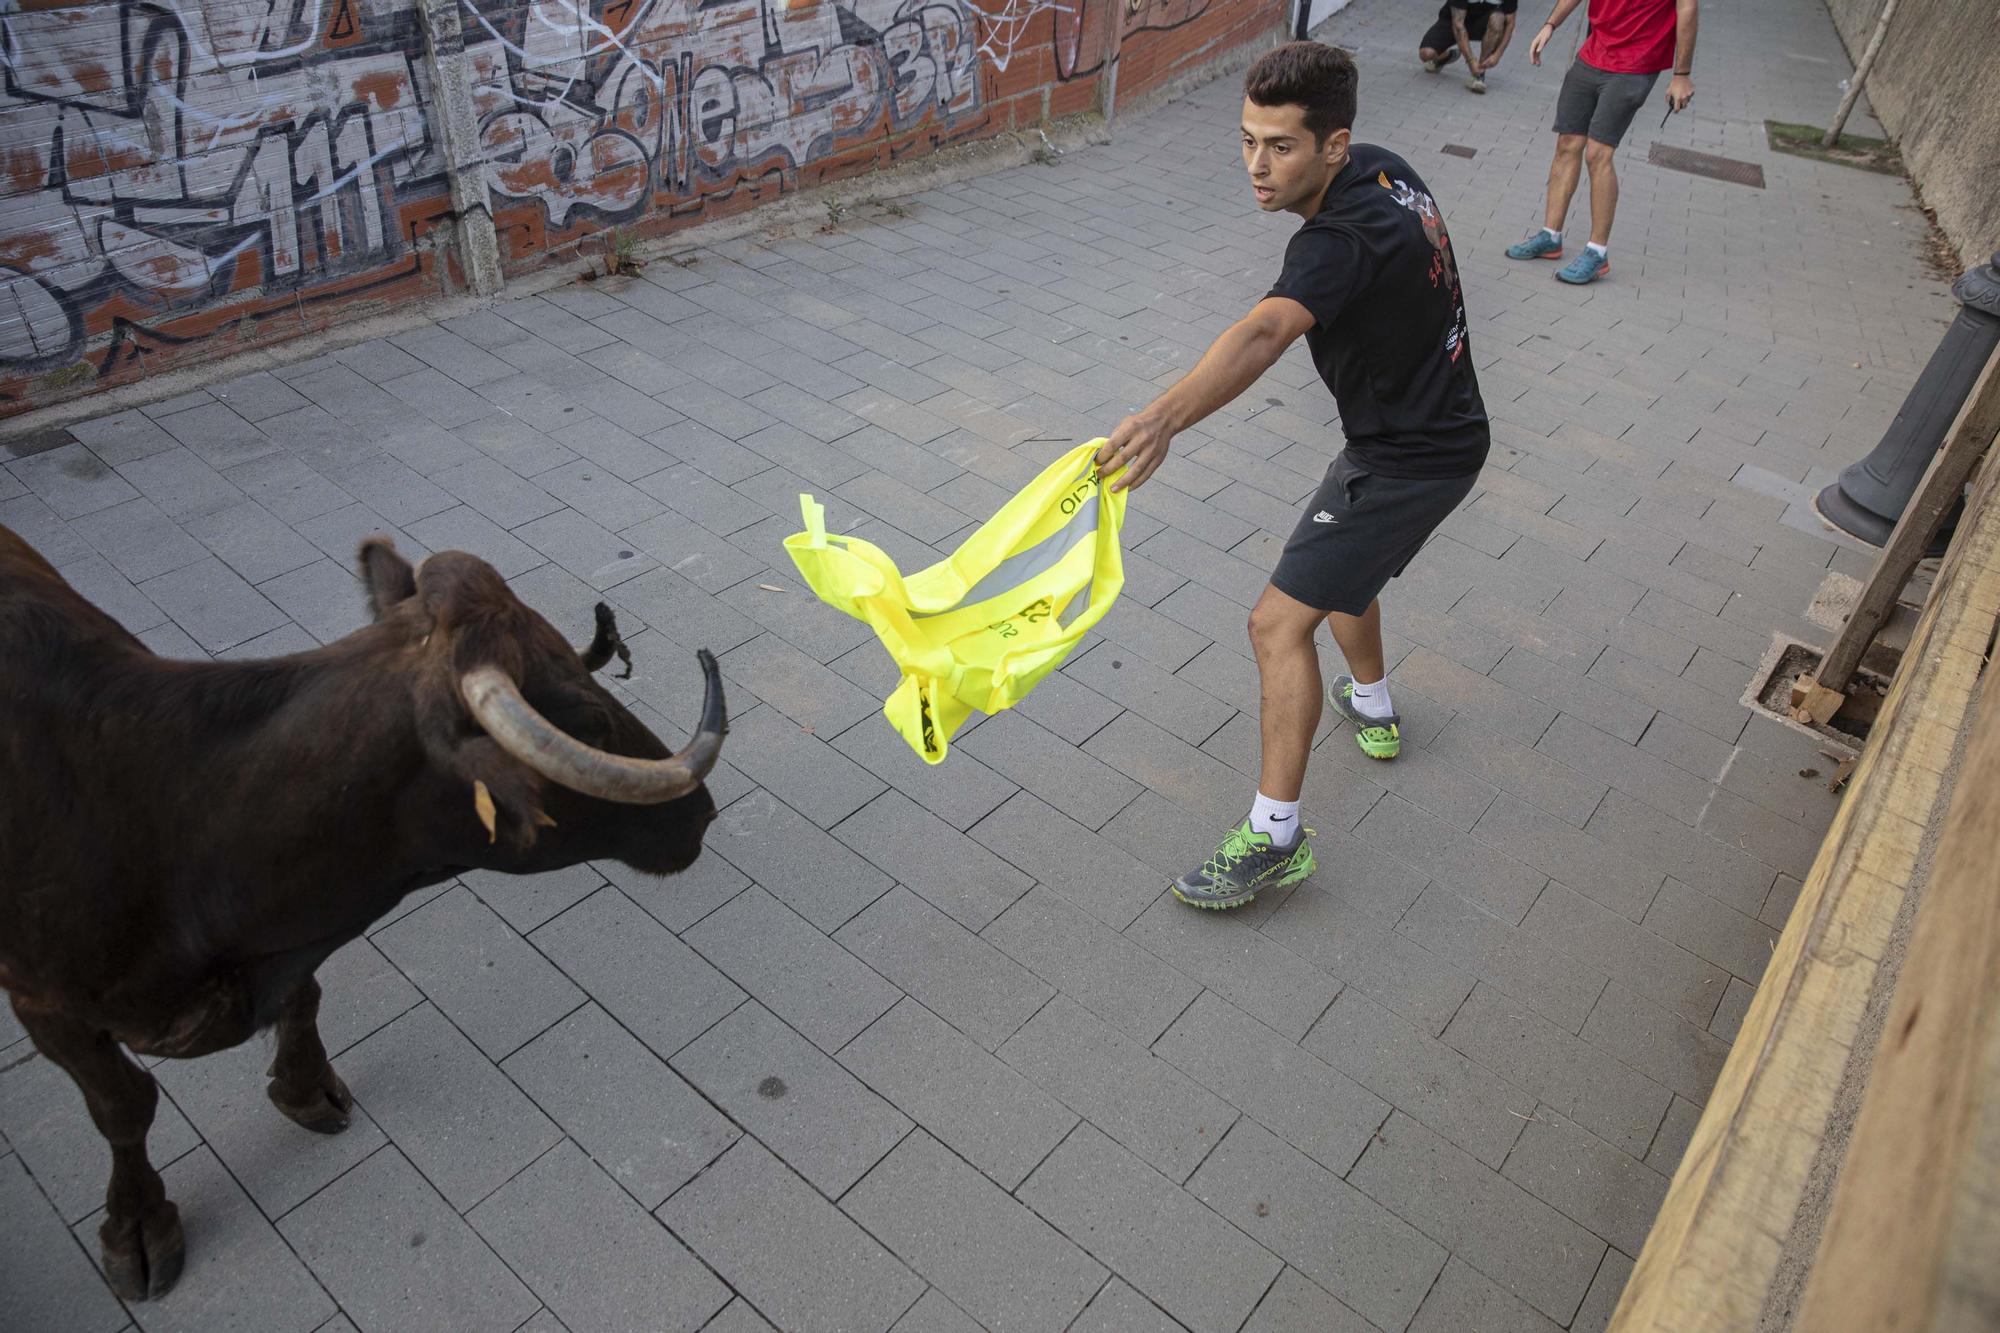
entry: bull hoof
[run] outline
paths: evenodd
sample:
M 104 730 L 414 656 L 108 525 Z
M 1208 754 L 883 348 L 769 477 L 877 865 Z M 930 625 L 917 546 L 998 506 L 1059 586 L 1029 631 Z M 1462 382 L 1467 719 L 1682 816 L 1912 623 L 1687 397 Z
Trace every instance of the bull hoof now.
M 126 1301 L 154 1300 L 166 1294 L 181 1276 L 184 1260 L 184 1238 L 177 1207 L 171 1201 L 164 1201 L 138 1221 L 108 1219 L 100 1226 L 101 1258 L 104 1275 L 117 1296 Z
M 316 1133 L 335 1134 L 348 1129 L 353 1102 L 351 1094 L 342 1080 L 329 1064 L 324 1066 L 320 1078 L 300 1088 L 288 1088 L 274 1077 L 267 1086 L 267 1094 L 277 1109 L 301 1126 Z

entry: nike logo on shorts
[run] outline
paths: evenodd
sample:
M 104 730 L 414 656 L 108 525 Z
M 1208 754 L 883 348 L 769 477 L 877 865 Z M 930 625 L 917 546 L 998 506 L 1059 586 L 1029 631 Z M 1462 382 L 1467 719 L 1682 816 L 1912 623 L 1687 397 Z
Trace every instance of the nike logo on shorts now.
M 1322 510 L 1313 515 L 1313 521 L 1317 523 L 1334 524 L 1338 522 L 1337 518 L 1327 511 Z

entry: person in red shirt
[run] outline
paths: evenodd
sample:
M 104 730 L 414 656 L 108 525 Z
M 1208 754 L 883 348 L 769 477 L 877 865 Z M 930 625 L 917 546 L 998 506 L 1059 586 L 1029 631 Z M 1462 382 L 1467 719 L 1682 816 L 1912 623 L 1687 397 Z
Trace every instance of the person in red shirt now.
M 1556 276 L 1565 283 L 1587 284 L 1609 273 L 1608 248 L 1619 190 L 1612 156 L 1640 106 L 1647 100 L 1660 72 L 1673 70 L 1666 101 L 1675 112 L 1686 107 L 1693 97 L 1691 64 L 1695 47 L 1699 0 L 1589 0 L 1587 37 L 1563 81 L 1553 127 L 1558 140 L 1548 182 L 1545 226 L 1507 250 L 1510 259 L 1560 259 L 1565 218 L 1583 168 L 1589 168 L 1591 231 L 1590 241 Z M 1560 0 L 1531 43 L 1531 62 L 1539 66 L 1544 46 L 1583 0 Z

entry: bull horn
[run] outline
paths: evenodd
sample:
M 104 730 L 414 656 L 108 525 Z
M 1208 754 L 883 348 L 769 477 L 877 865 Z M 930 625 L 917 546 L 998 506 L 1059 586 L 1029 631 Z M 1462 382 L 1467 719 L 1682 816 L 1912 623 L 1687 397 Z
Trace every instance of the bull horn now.
M 704 705 L 699 731 L 680 753 L 657 761 L 610 754 L 577 740 L 553 725 L 526 701 L 515 682 L 498 667 L 487 665 L 463 673 L 460 683 L 462 698 L 482 727 L 505 751 L 547 779 L 569 789 L 599 799 L 633 805 L 661 804 L 689 794 L 702 782 L 716 761 L 725 731 L 723 694 L 716 660 L 707 650 L 698 653 L 705 677 Z

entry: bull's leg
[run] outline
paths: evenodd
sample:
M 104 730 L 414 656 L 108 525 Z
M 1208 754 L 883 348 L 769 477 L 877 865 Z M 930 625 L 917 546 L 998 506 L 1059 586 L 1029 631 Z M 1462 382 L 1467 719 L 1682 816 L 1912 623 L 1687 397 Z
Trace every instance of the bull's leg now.
M 124 1300 L 141 1300 L 166 1294 L 181 1273 L 184 1255 L 183 1233 L 176 1205 L 166 1199 L 163 1182 L 147 1158 L 146 1138 L 156 1110 L 159 1091 L 153 1077 L 130 1060 L 109 1035 L 70 1018 L 17 1007 L 17 1013 L 37 1049 L 69 1074 L 81 1091 L 96 1127 L 109 1143 L 113 1158 L 104 1220 L 99 1229 L 103 1271 L 112 1288 Z
M 319 1133 L 337 1133 L 348 1127 L 353 1097 L 332 1068 L 317 1029 L 317 1014 L 322 990 L 310 975 L 286 1001 L 277 1022 L 277 1049 L 273 1063 L 267 1071 L 271 1078 L 266 1090 L 276 1108 L 302 1126 Z

